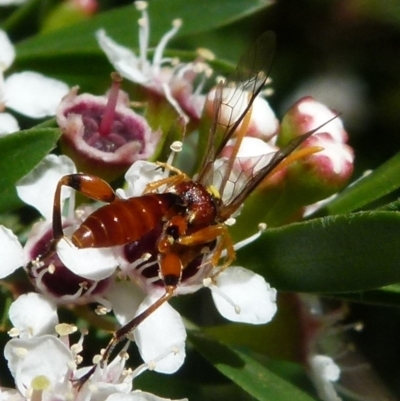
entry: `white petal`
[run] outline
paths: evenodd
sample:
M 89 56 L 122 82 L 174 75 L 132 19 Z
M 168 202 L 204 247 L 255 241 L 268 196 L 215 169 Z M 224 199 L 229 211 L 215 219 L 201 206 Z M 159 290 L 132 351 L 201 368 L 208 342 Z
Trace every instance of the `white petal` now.
M 259 96 L 253 101 L 252 110 L 250 125 L 250 132 L 246 135 L 252 135 L 256 136 L 260 138 L 270 139 L 277 131 L 279 127 L 279 122 L 276 117 L 274 112 L 270 106 L 267 100 Z
M 38 166 L 27 175 L 17 182 L 17 192 L 19 197 L 26 203 L 36 208 L 46 220 L 51 220 L 54 200 L 54 194 L 58 181 L 65 175 L 77 172 L 75 166 L 71 159 L 65 156 L 48 155 L 40 162 Z M 71 189 L 65 187 L 62 192 L 62 200 L 71 195 Z
M 18 73 L 10 75 L 5 81 L 5 100 L 6 106 L 12 108 L 20 113 L 32 118 L 41 118 L 47 116 L 55 115 L 57 107 L 63 97 L 68 93 L 69 89 L 67 85 L 60 81 L 50 78 L 38 73 L 30 71 Z
M 26 398 L 21 395 L 18 390 L 2 387 L 1 389 L 0 387 L 0 401 L 26 401 Z M 1 5 L 1 1 L 0 3 Z
M 17 237 L 13 233 L 10 229 L 5 228 L 4 226 L 0 226 L 0 258 L 1 262 L 0 267 L 0 278 L 3 278 L 11 274 L 18 268 L 25 264 L 24 255 L 23 249 Z
M 323 104 L 318 102 L 311 98 L 302 101 L 298 104 L 298 108 L 300 113 L 306 115 L 301 118 L 305 119 L 308 118 L 312 124 L 311 128 L 315 128 L 321 125 L 324 125 L 315 133 L 323 132 L 327 132 L 332 135 L 335 140 L 342 143 L 344 142 L 344 129 L 342 121 L 340 118 L 336 118 L 331 121 L 327 124 L 326 122 L 334 117 L 335 113 Z
M 15 56 L 15 50 L 13 45 L 9 39 L 5 31 L 4 31 L 0 29 L 0 73 L 1 73 L 7 69 L 13 63 Z M 2 4 L 1 2 L 0 0 L 0 4 Z
M 7 359 L 9 368 L 14 377 L 15 382 L 18 389 L 24 395 L 27 389 L 31 388 L 32 380 L 39 376 L 47 378 L 51 387 L 63 383 L 68 385 L 68 381 L 66 376 L 69 370 L 68 366 L 73 362 L 73 357 L 71 352 L 59 339 L 54 336 L 47 335 L 36 337 L 29 339 L 12 339 L 6 345 L 4 351 L 5 358 Z
M 125 175 L 125 179 L 127 183 L 127 187 L 125 191 L 126 197 L 136 197 L 142 195 L 147 185 L 152 182 L 165 178 L 162 170 L 160 170 L 159 166 L 154 163 L 140 160 L 135 162 L 128 170 Z
M 147 78 L 144 76 L 139 68 L 139 61 L 137 57 L 130 49 L 119 44 L 106 35 L 105 31 L 102 29 L 96 32 L 96 36 L 99 45 L 105 53 L 110 62 L 119 73 L 125 78 L 134 82 L 142 84 L 147 82 Z
M 107 299 L 111 302 L 114 314 L 119 323 L 123 325 L 127 323 L 132 319 L 133 319 L 140 304 L 143 300 L 145 295 L 138 286 L 135 285 L 128 281 L 116 282 L 107 293 Z
M 162 398 L 150 393 L 139 391 L 141 390 L 136 390 L 128 394 L 116 393 L 109 396 L 106 400 L 107 401 L 172 401 L 169 399 Z M 178 401 L 187 401 L 187 399 L 183 399 L 181 400 L 175 400 Z
M 55 327 L 58 323 L 58 319 L 56 305 L 48 300 L 40 294 L 34 293 L 22 294 L 16 301 L 11 304 L 9 312 L 9 317 L 14 327 L 18 329 L 20 338 L 28 338 L 45 334 L 55 334 Z
M 218 310 L 223 317 L 232 321 L 254 324 L 261 324 L 269 322 L 273 317 L 277 310 L 276 301 L 276 290 L 270 287 L 263 277 L 248 270 L 241 267 L 230 267 L 218 275 L 216 285 L 219 289 L 215 292 L 211 286 L 213 300 Z M 235 311 L 235 307 L 219 294 L 220 291 L 236 305 L 239 309 Z
M 80 249 L 76 247 L 67 239 L 63 238 L 57 243 L 57 252 L 59 257 L 65 266 L 75 274 L 82 277 L 93 280 L 101 280 L 110 277 L 114 272 L 118 265 L 118 261 L 113 248 L 88 248 Z
M 19 125 L 15 117 L 8 113 L 0 113 L 0 137 L 6 136 L 6 135 L 20 130 Z
M 185 346 L 186 332 L 180 314 L 167 303 L 165 303 L 143 321 L 134 332 L 134 337 L 143 360 L 147 363 L 155 362 L 154 370 L 161 373 L 171 374 L 178 370 L 183 363 L 185 358 Z M 137 315 L 146 309 L 158 299 L 159 295 L 153 294 L 152 296 L 148 296 L 137 311 Z

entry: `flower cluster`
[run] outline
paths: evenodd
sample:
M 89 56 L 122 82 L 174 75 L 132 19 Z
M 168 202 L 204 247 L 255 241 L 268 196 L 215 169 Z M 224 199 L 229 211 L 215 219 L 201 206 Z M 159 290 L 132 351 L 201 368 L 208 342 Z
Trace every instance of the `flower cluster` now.
M 145 400 L 164 400 L 153 395 L 136 390 L 132 390 L 132 379 L 146 369 L 143 365 L 134 371 L 125 368 L 127 357 L 125 349 L 105 367 L 99 367 L 86 383 L 81 387 L 77 385 L 79 378 L 87 372 L 88 368 L 78 366 L 82 361 L 81 353 L 83 349 L 84 335 L 80 335 L 77 342 L 72 343 L 71 337 L 77 330 L 76 326 L 59 322 L 56 310 L 56 305 L 40 294 L 28 293 L 19 297 L 10 307 L 9 317 L 13 327 L 9 333 L 12 337 L 4 349 L 4 354 L 16 385 L 16 389 L 1 388 L 0 392 L 2 399 L 25 400 L 67 399 L 82 400 L 112 400 L 121 399 L 134 401 Z
M 111 88 L 106 96 L 79 95 L 77 86 L 70 90 L 63 84 L 43 77 L 40 90 L 52 104 L 44 106 L 35 98 L 36 113 L 17 107 L 24 104 L 20 99 L 13 103 L 13 96 L 18 92 L 13 75 L 0 82 L 0 103 L 35 118 L 55 114 L 62 133 L 60 144 L 63 155 L 49 154 L 27 175 L 16 183 L 19 198 L 37 210 L 43 217 L 31 229 L 24 244 L 6 227 L 0 226 L 0 278 L 5 278 L 22 266 L 39 294 L 22 294 L 11 306 L 9 316 L 14 327 L 4 353 L 16 383 L 16 390 L 1 390 L 8 397 L 19 399 L 134 400 L 159 398 L 132 390 L 132 379 L 145 369 L 174 374 L 182 365 L 185 358 L 186 329 L 182 317 L 167 301 L 173 296 L 193 293 L 203 288 L 209 288 L 216 308 L 223 317 L 231 321 L 252 324 L 269 323 L 277 311 L 276 292 L 262 276 L 233 263 L 236 251 L 260 236 L 268 224 L 277 225 L 303 215 L 306 207 L 337 192 L 347 182 L 352 170 L 353 157 L 341 120 L 324 106 L 309 98 L 301 99 L 279 122 L 267 100 L 260 95 L 243 89 L 245 82 L 229 85 L 219 84 L 206 95 L 202 93 L 205 80 L 212 73 L 203 56 L 187 64 L 163 56 L 167 43 L 178 31 L 182 21 L 176 20 L 155 49 L 152 62 L 148 60 L 149 22 L 146 2 L 138 1 L 134 4 L 141 14 L 139 22 L 139 55 L 113 41 L 102 29 L 96 33 L 97 40 L 116 70 Z M 62 305 L 79 305 L 97 302 L 97 314 L 113 313 L 121 328 L 102 355 L 96 355 L 93 368 L 80 368 L 84 334 L 72 346 L 70 336 L 76 327 L 59 324 L 55 307 Z M 187 165 L 202 167 L 191 178 L 174 166 L 177 155 L 187 142 L 171 141 L 170 128 L 177 121 L 190 131 L 199 128 L 198 146 Z M 109 363 L 109 358 L 115 343 L 126 339 L 135 341 L 144 364 L 134 371 L 125 368 L 126 348 Z M 121 76 L 140 85 L 145 95 L 144 116 L 132 110 L 128 95 L 120 90 Z M 253 234 L 234 245 L 227 227 L 235 223 L 235 218 L 246 220 Z M 0 60 L 3 71 L 13 60 L 12 46 L 0 31 Z M 169 147 L 172 152 L 166 163 L 151 163 Z M 123 187 L 115 190 L 106 182 L 121 177 L 125 173 Z M 97 202 L 75 201 L 75 190 Z M 220 150 L 202 140 L 205 132 Z M 59 91 L 53 96 L 48 96 L 47 83 Z M 265 208 L 245 208 L 242 204 L 258 205 L 261 199 Z M 16 131 L 0 120 L 5 132 Z M 164 264 L 171 270 L 165 273 Z

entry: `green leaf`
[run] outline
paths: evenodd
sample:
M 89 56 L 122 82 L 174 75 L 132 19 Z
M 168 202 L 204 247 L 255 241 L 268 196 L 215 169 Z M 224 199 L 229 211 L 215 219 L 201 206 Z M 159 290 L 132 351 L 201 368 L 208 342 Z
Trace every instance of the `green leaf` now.
M 396 284 L 383 287 L 376 290 L 365 291 L 361 292 L 340 294 L 331 294 L 335 297 L 346 300 L 353 301 L 360 303 L 366 303 L 379 305 L 392 306 L 396 306 L 396 307 L 400 305 L 400 284 Z
M 47 34 L 38 35 L 22 42 L 17 45 L 17 57 L 12 69 L 21 70 L 25 69 L 34 70 L 66 82 L 71 85 L 78 84 L 83 90 L 98 93 L 104 92 L 110 85 L 109 75 L 113 68 L 98 45 L 94 35 L 99 28 L 104 28 L 111 37 L 119 43 L 133 49 L 138 49 L 138 31 L 137 20 L 141 15 L 132 4 L 100 14 L 83 23 L 79 23 Z M 216 2 L 212 0 L 207 0 L 203 2 L 180 0 L 153 0 L 149 6 L 151 30 L 150 41 L 153 47 L 159 40 L 171 27 L 173 19 L 180 18 L 184 21 L 182 27 L 176 36 L 177 38 L 192 34 L 211 30 L 239 19 L 262 9 L 270 4 L 271 0 L 223 0 Z M 173 52 L 169 51 L 167 56 L 176 57 L 180 56 L 179 52 Z M 189 58 L 192 60 L 197 56 L 193 55 Z M 202 12 L 207 8 L 207 13 Z M 202 45 L 207 47 L 207 42 Z
M 54 147 L 60 135 L 60 129 L 42 128 L 40 129 L 34 129 L 23 131 L 0 138 L 0 169 L 1 173 L 0 180 L 0 212 L 6 211 L 13 207 L 20 205 L 15 189 L 15 183 L 33 169 Z
M 18 45 L 18 60 L 29 59 L 51 55 L 55 57 L 59 55 L 67 55 L 97 52 L 100 53 L 94 34 L 97 29 L 104 28 L 108 33 L 115 40 L 130 46 L 137 46 L 137 20 L 141 16 L 134 6 L 130 5 L 101 14 L 87 21 L 54 32 L 29 39 Z M 269 0 L 221 0 L 217 1 L 211 0 L 205 0 L 201 2 L 194 0 L 152 0 L 148 7 L 149 11 L 151 27 L 151 41 L 154 45 L 163 34 L 171 28 L 172 21 L 178 18 L 183 19 L 183 25 L 178 33 L 177 37 L 211 30 L 235 21 L 260 10 L 273 3 Z
M 361 179 L 346 189 L 341 193 L 317 214 L 338 214 L 347 213 L 361 208 L 400 188 L 400 152 L 372 172 L 372 173 Z
M 197 350 L 223 374 L 231 380 L 257 400 L 264 401 L 286 401 L 292 399 L 298 401 L 311 401 L 316 400 L 273 372 L 250 355 L 233 346 L 228 346 L 212 338 L 197 330 L 192 330 L 188 332 L 188 338 Z
M 239 264 L 263 275 L 270 284 L 280 290 L 303 292 L 352 292 L 372 289 L 400 282 L 400 247 L 398 246 L 400 230 L 400 212 L 360 212 L 354 214 L 326 217 L 267 230 L 260 239 L 244 248 L 239 254 Z

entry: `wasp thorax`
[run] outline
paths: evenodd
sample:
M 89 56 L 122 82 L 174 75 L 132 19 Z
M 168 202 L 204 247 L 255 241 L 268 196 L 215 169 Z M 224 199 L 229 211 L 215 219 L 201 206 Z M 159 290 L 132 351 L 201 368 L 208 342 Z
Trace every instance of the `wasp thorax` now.
M 217 213 L 215 199 L 213 195 L 208 192 L 204 186 L 193 181 L 186 181 L 176 186 L 175 190 L 178 195 L 180 195 L 186 207 L 185 215 L 190 226 L 189 228 L 198 228 L 209 225 L 214 223 Z

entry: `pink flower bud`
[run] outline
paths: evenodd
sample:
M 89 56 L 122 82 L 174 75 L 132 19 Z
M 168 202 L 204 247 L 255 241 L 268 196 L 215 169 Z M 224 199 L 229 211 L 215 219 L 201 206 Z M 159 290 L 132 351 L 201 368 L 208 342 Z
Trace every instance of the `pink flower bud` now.
M 160 135 L 159 131 L 153 132 L 143 117 L 137 114 L 128 107 L 129 101 L 126 95 L 119 91 L 119 82 L 115 80 L 108 96 L 96 96 L 89 94 L 77 95 L 77 88 L 73 88 L 60 104 L 57 113 L 57 122 L 62 130 L 61 145 L 64 152 L 74 160 L 79 170 L 98 175 L 107 179 L 112 179 L 122 174 L 137 160 L 143 160 L 148 158 L 153 154 Z
M 332 136 L 336 142 L 347 143 L 348 136 L 343 126 L 341 119 L 338 117 L 329 122 L 327 122 L 337 115 L 337 113 L 335 113 L 328 108 L 311 97 L 304 97 L 294 104 L 287 112 L 284 116 L 281 123 L 281 129 L 278 135 L 278 142 L 279 146 L 284 146 L 292 139 L 316 128 L 320 126 L 322 127 L 316 131 L 316 133 L 325 132 Z
M 329 133 L 323 132 L 315 134 L 306 140 L 298 149 L 299 151 L 308 147 L 322 147 L 320 151 L 298 159 L 288 166 L 286 178 L 289 190 L 293 193 L 293 197 L 296 201 L 305 205 L 312 203 L 325 198 L 341 190 L 347 183 L 353 171 L 353 167 L 354 155 L 351 147 L 343 143 L 334 140 Z

